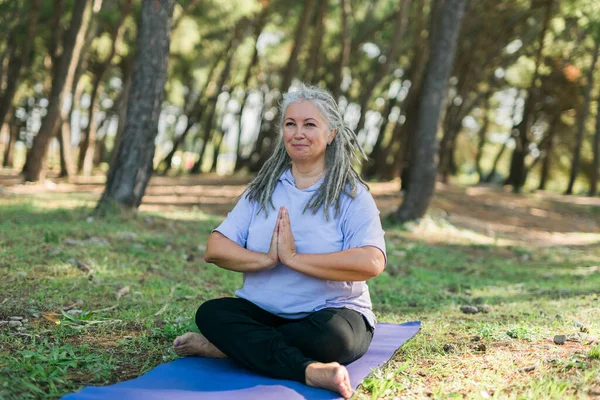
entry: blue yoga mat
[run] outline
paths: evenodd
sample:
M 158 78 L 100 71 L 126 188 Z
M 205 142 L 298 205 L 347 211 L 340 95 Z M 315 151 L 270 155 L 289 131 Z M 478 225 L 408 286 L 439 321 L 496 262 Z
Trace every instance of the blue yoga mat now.
M 87 387 L 78 392 L 63 397 L 64 400 L 84 400 L 107 399 L 132 400 L 143 399 L 163 399 L 184 400 L 191 399 L 214 400 L 258 399 L 262 400 L 341 399 L 339 395 L 328 390 L 315 388 L 293 381 L 272 379 L 258 374 L 244 368 L 227 359 L 213 359 L 194 357 L 185 357 L 157 367 L 138 378 L 104 387 Z M 396 350 L 417 333 L 420 328 L 420 322 L 416 321 L 397 325 L 381 323 L 377 324 L 373 340 L 368 351 L 363 357 L 347 366 L 354 389 L 375 369 L 383 365 L 392 357 Z

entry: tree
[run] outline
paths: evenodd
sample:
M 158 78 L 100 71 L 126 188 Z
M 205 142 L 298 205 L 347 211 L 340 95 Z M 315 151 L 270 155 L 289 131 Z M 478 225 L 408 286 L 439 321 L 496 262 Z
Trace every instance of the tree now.
M 525 183 L 526 173 L 525 160 L 529 150 L 529 134 L 533 121 L 536 101 L 535 92 L 541 64 L 545 39 L 550 26 L 550 20 L 552 12 L 553 0 L 546 0 L 546 4 L 544 18 L 539 38 L 537 53 L 535 59 L 535 69 L 526 95 L 523 113 L 521 120 L 515 127 L 515 148 L 511 157 L 510 172 L 508 177 L 505 183 L 513 186 L 513 192 L 518 193 Z
M 130 10 L 132 0 L 127 0 L 124 6 L 120 11 L 117 21 L 110 29 L 110 34 L 111 45 L 108 56 L 102 61 L 97 60 L 93 60 L 90 68 L 93 72 L 93 83 L 92 87 L 88 119 L 88 124 L 80 140 L 78 166 L 78 172 L 83 175 L 88 176 L 92 173 L 95 150 L 98 125 L 95 120 L 99 107 L 99 95 L 102 90 L 104 78 L 112 63 L 112 60 L 116 53 L 117 45 L 124 31 L 123 22 Z
M 158 130 L 158 123 L 164 92 L 169 55 L 171 26 L 175 0 L 143 0 L 139 23 L 136 54 L 133 69 L 131 91 L 128 97 L 128 110 L 122 139 L 115 156 L 115 161 L 110 167 L 104 192 L 96 208 L 98 213 L 103 214 L 118 207 L 124 211 L 132 211 L 139 207 L 153 170 L 153 159 L 155 151 L 155 140 Z
M 375 88 L 386 74 L 392 64 L 395 63 L 399 52 L 400 43 L 406 29 L 408 17 L 408 11 L 410 7 L 411 0 L 402 0 L 396 13 L 395 24 L 395 28 L 388 52 L 385 57 L 385 61 L 380 65 L 377 71 L 362 90 L 360 98 L 360 114 L 356 129 L 357 134 L 362 129 L 364 125 L 368 102 L 372 96 Z
M 258 63 L 259 59 L 259 52 L 257 46 L 259 38 L 266 24 L 270 1 L 271 0 L 261 0 L 262 8 L 257 15 L 254 22 L 254 43 L 251 60 L 247 67 L 242 84 L 243 92 L 243 96 L 238 116 L 238 135 L 236 143 L 236 155 L 234 167 L 235 172 L 239 171 L 244 165 L 246 160 L 242 160 L 242 140 L 241 142 L 243 124 L 242 120 L 245 107 L 246 107 L 248 98 L 250 92 L 249 87 L 249 83 L 254 69 Z
M 332 93 L 336 101 L 341 93 L 341 86 L 344 70 L 346 68 L 349 61 L 351 48 L 351 41 L 349 25 L 349 18 L 351 11 L 350 4 L 350 0 L 340 0 L 341 22 L 341 40 L 342 44 L 340 49 L 339 60 L 339 66 L 335 68 L 332 86 Z
M 417 127 L 415 134 L 415 154 L 409 177 L 410 182 L 402 203 L 396 213 L 396 220 L 402 222 L 417 219 L 424 215 L 428 207 L 434 192 L 436 172 L 437 132 L 441 107 L 445 96 L 448 80 L 452 67 L 457 44 L 457 40 L 465 10 L 467 0 L 445 0 L 441 6 L 437 27 L 432 34 L 431 54 L 426 69 L 424 82 L 421 96 Z
M 590 179 L 590 187 L 589 196 L 596 196 L 598 192 L 597 187 L 600 173 L 599 168 L 600 170 L 600 94 L 597 99 L 597 110 L 596 117 L 595 132 L 593 142 L 593 154 L 592 171 Z
M 598 60 L 600 53 L 600 41 L 596 41 L 591 64 L 588 73 L 584 99 L 583 108 L 578 116 L 575 147 L 573 151 L 573 156 L 569 181 L 565 194 L 569 195 L 573 194 L 573 188 L 579 170 L 581 155 L 581 149 L 583 142 L 586 121 L 589 114 L 589 111 L 591 99 L 591 94 L 594 82 L 594 78 L 595 66 Z
M 45 160 L 50 142 L 61 123 L 61 111 L 65 94 L 70 92 L 75 71 L 83 45 L 85 33 L 91 17 L 92 2 L 86 1 L 79 1 L 74 4 L 70 25 L 64 36 L 62 43 L 63 47 L 62 53 L 53 71 L 52 86 L 47 112 L 39 131 L 27 156 L 26 163 L 23 170 L 25 181 L 37 181 L 44 178 Z
M 316 2 L 315 0 L 305 0 L 303 9 L 295 29 L 294 39 L 294 43 L 284 71 L 283 71 L 281 83 L 279 87 L 280 94 L 286 92 L 292 83 L 294 77 L 299 63 L 298 57 L 304 44 L 308 31 L 307 27 L 314 10 Z M 261 130 L 257 139 L 252 153 L 259 155 L 253 159 L 257 161 L 251 165 L 251 169 L 257 171 L 264 162 L 269 157 L 271 152 L 262 147 L 270 148 L 275 145 L 275 140 L 278 130 L 275 123 L 271 129 L 266 130 Z M 266 138 L 268 145 L 263 146 Z
M 208 109 L 208 113 L 204 125 L 201 147 L 198 153 L 198 159 L 193 166 L 190 173 L 200 173 L 205 153 L 213 131 L 213 126 L 217 108 L 218 97 L 223 91 L 228 78 L 231 71 L 233 59 L 246 30 L 248 23 L 248 19 L 242 19 L 237 23 L 229 43 L 227 47 L 228 51 L 227 58 L 214 92 L 207 101 Z
M 22 41 L 20 54 L 17 56 L 17 43 L 16 38 L 11 51 L 11 55 L 8 67 L 7 76 L 7 85 L 0 99 L 0 127 L 2 127 L 13 101 L 18 85 L 21 74 L 25 68 L 29 68 L 29 62 L 31 55 L 32 45 L 37 29 L 38 17 L 40 6 L 40 0 L 31 0 L 29 7 L 28 17 L 26 22 L 27 30 L 25 37 Z

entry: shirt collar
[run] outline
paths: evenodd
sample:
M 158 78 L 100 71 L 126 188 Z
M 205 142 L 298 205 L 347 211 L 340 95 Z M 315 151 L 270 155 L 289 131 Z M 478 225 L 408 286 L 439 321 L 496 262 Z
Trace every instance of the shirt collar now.
M 292 173 L 291 172 L 291 168 L 289 168 L 280 176 L 279 181 L 281 181 L 290 185 L 296 189 L 295 180 Z M 304 192 L 312 192 L 317 191 L 320 187 L 325 177 L 321 177 L 321 178 L 308 188 L 301 190 Z

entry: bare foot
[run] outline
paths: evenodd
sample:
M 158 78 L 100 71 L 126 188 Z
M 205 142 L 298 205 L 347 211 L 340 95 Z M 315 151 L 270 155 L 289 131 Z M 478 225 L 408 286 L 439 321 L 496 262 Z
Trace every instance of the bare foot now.
M 176 338 L 173 343 L 173 346 L 175 353 L 181 356 L 196 356 L 210 358 L 224 358 L 228 357 L 202 335 L 194 332 L 188 332 L 183 335 Z
M 305 376 L 306 384 L 310 386 L 328 389 L 340 394 L 345 398 L 350 398 L 352 395 L 352 390 L 349 375 L 346 367 L 336 362 L 325 363 L 316 362 L 308 365 L 305 371 Z

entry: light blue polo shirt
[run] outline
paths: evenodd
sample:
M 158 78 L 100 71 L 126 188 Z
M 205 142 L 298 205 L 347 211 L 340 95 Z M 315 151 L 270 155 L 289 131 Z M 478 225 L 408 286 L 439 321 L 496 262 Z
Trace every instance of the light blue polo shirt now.
M 310 209 L 303 214 L 304 207 L 323 181 L 324 177 L 305 190 L 296 189 L 293 175 L 289 169 L 280 177 L 272 196 L 275 211 L 271 209 L 267 218 L 263 210 L 257 215 L 259 203 L 249 201 L 244 195 L 222 223 L 215 229 L 231 240 L 251 251 L 267 253 L 280 206 L 285 206 L 288 210 L 297 253 L 302 254 L 318 254 L 329 253 L 366 246 L 378 247 L 385 255 L 384 234 L 375 202 L 369 191 L 362 184 L 357 184 L 357 193 L 355 199 L 342 193 L 340 214 L 335 218 L 335 208 L 330 206 L 329 221 L 325 220 L 322 208 L 314 215 Z M 236 296 L 248 300 L 267 311 L 284 318 L 295 319 L 306 317 L 311 313 L 326 308 L 346 308 L 355 310 L 364 315 L 372 327 L 376 321 L 373 313 L 368 287 L 365 281 L 330 281 L 316 278 L 294 270 L 281 263 L 270 269 L 243 273 L 243 287 L 236 292 Z

